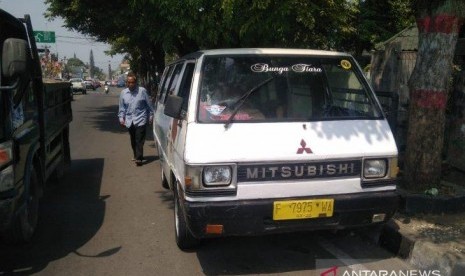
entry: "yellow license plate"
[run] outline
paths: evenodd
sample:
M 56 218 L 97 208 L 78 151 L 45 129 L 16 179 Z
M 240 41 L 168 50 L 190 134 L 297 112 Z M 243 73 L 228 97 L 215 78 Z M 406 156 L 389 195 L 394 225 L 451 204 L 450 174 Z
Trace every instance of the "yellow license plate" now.
M 302 200 L 280 201 L 275 201 L 273 211 L 273 220 L 283 220 L 302 219 L 315 218 L 328 217 L 332 217 L 333 215 L 334 199 L 316 199 L 314 200 Z

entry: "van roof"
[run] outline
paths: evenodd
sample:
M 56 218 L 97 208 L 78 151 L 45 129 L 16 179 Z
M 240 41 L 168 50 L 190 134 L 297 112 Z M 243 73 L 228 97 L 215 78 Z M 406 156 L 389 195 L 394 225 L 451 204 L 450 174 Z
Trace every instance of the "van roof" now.
M 227 48 L 223 49 L 214 49 L 200 50 L 196 52 L 187 55 L 181 58 L 182 59 L 197 58 L 203 55 L 214 55 L 237 54 L 276 54 L 299 55 L 307 55 L 330 56 L 348 56 L 350 54 L 342 52 L 321 50 L 307 49 L 302 49 L 280 48 Z

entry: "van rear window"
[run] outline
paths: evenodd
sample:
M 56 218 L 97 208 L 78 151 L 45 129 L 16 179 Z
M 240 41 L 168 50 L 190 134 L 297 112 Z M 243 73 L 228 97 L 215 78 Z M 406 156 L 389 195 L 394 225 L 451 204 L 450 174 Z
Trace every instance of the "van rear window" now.
M 252 55 L 206 56 L 201 67 L 200 96 L 198 112 L 198 122 L 210 123 L 231 121 L 238 122 L 258 121 L 262 122 L 277 121 L 305 121 L 359 119 L 377 119 L 382 118 L 381 110 L 354 61 L 346 57 L 274 56 Z M 232 113 L 234 118 L 230 119 Z

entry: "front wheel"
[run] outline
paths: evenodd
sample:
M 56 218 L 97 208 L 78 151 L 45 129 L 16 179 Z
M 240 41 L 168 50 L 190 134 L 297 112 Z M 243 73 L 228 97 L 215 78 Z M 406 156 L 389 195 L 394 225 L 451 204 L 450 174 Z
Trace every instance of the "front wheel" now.
M 200 240 L 194 237 L 190 231 L 187 227 L 187 223 L 184 215 L 181 209 L 180 202 L 176 189 L 174 189 L 174 208 L 175 230 L 175 234 L 176 242 L 178 246 L 181 250 L 185 250 L 192 249 L 200 245 Z
M 14 217 L 12 222 L 10 226 L 7 230 L 5 234 L 5 240 L 7 243 L 16 244 L 26 243 L 30 241 L 36 229 L 38 221 L 39 211 L 39 184 L 37 175 L 34 168 L 30 176 L 29 184 L 29 188 L 26 192 L 26 201 L 25 205 L 16 217 Z
M 169 184 L 163 171 L 163 166 L 160 160 L 161 179 L 162 187 L 165 189 L 170 189 Z

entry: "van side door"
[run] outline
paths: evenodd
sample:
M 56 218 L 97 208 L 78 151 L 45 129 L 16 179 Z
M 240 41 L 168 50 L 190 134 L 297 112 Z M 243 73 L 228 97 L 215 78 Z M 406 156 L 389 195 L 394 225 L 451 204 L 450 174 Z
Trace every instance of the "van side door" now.
M 181 115 L 182 119 L 173 119 L 172 123 L 170 127 L 170 136 L 169 143 L 172 147 L 168 147 L 173 150 L 169 153 L 173 158 L 175 164 L 181 167 L 184 162 L 183 159 L 183 155 L 185 146 L 185 142 L 187 127 L 187 121 L 188 107 L 189 97 L 191 93 L 191 89 L 195 66 L 195 61 L 187 61 L 181 74 L 179 87 L 176 95 L 183 99 L 182 106 Z
M 154 131 L 155 137 L 159 146 L 158 150 L 159 152 L 160 158 L 166 159 L 166 151 L 168 144 L 168 137 L 169 127 L 172 119 L 164 114 L 165 106 L 166 99 L 168 94 L 172 94 L 177 84 L 177 81 L 182 68 L 183 63 L 177 63 L 179 64 L 174 64 L 165 69 L 164 77 L 160 86 L 160 91 L 157 103 L 156 104 L 156 110 L 154 118 Z

